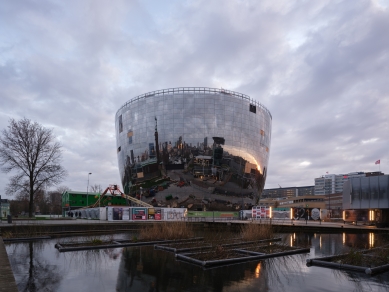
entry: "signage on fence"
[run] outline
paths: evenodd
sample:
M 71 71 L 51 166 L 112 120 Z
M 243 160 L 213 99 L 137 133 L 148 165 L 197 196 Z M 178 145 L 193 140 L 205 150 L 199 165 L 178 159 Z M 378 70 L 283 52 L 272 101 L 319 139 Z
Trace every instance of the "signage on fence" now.
M 145 208 L 132 208 L 132 219 L 135 220 L 146 220 L 147 218 L 147 209 Z
M 252 208 L 252 218 L 255 219 L 263 219 L 270 218 L 270 207 L 260 206 L 256 206 Z
M 122 220 L 123 218 L 123 208 L 113 208 L 113 220 Z

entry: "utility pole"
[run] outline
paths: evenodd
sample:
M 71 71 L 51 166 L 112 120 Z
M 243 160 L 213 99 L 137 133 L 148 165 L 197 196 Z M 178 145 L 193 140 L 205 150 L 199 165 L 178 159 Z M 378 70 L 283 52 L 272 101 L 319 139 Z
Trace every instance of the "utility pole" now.
M 88 177 L 87 190 L 87 206 L 90 206 L 88 205 L 88 201 L 89 193 L 88 195 L 89 191 L 89 176 L 93 173 L 88 173 Z

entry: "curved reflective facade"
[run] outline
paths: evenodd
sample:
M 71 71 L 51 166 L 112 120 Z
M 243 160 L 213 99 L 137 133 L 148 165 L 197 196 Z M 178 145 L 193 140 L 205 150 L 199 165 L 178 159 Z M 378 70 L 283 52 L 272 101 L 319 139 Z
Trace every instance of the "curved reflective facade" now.
M 124 191 L 128 185 L 153 177 L 164 175 L 171 169 L 184 169 L 191 182 L 201 187 L 208 188 L 203 179 L 212 180 L 216 191 L 240 194 L 252 194 L 255 198 L 262 192 L 265 181 L 270 150 L 272 114 L 263 106 L 246 95 L 222 89 L 204 88 L 173 88 L 151 92 L 135 97 L 122 106 L 118 111 L 115 118 L 117 150 L 119 169 Z

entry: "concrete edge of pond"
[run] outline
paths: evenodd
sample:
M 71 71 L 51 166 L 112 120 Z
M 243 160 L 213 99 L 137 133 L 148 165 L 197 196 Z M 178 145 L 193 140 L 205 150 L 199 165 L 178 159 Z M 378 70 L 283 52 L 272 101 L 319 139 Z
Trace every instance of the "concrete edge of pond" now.
M 0 237 L 0 264 L 1 262 L 0 269 L 0 292 L 18 292 L 18 290 L 12 269 L 9 260 L 5 247 L 2 237 Z
M 354 271 L 364 273 L 371 276 L 388 271 L 389 271 L 389 264 L 387 264 L 375 267 L 365 267 L 339 263 L 331 262 L 331 261 L 345 256 L 348 254 L 339 254 L 341 255 L 336 255 L 318 258 L 308 259 L 306 260 L 306 264 L 308 267 L 313 266 L 317 266 L 327 268 L 342 270 Z M 368 254 L 371 250 L 363 250 L 362 253 Z M 378 248 L 374 248 L 374 250 Z
M 34 237 L 18 238 L 4 238 L 3 241 L 6 242 L 18 242 L 29 241 L 42 240 L 47 239 L 51 239 L 51 237 L 49 236 L 43 236 L 41 237 Z
M 367 268 L 368 267 L 363 267 L 345 264 L 330 262 L 321 260 L 311 259 L 309 260 L 307 260 L 307 266 L 317 266 L 335 269 L 342 270 L 346 270 L 360 272 L 365 273 Z
M 389 270 L 389 264 L 385 265 L 383 265 L 378 267 L 372 268 L 367 268 L 365 271 L 366 274 L 371 275 L 375 275 L 380 273 L 385 272 Z

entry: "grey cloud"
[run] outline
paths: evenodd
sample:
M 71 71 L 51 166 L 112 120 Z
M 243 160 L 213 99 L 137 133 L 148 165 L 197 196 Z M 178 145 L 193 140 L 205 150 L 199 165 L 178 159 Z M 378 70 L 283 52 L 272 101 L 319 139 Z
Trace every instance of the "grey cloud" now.
M 269 170 L 266 187 L 312 185 L 314 177 L 329 171 L 335 173 L 378 170 L 373 161 L 381 158 L 383 171 L 388 171 L 388 124 L 387 113 L 389 109 L 388 48 L 389 10 L 377 8 L 371 0 L 354 1 L 227 1 L 212 1 L 166 2 L 156 7 L 136 1 L 117 1 L 110 3 L 91 1 L 58 2 L 50 1 L 36 3 L 28 1 L 6 2 L 0 9 L 0 94 L 2 102 L 0 120 L 0 128 L 5 128 L 9 117 L 17 118 L 25 116 L 53 128 L 64 146 L 64 163 L 70 174 L 65 184 L 74 189 L 86 189 L 87 172 L 93 172 L 94 183 L 105 185 L 120 182 L 116 158 L 114 116 L 119 107 L 134 96 L 157 89 L 182 86 L 222 87 L 247 94 L 264 104 L 273 114 L 273 127 Z M 2 176 L 0 185 L 5 186 L 6 178 Z

